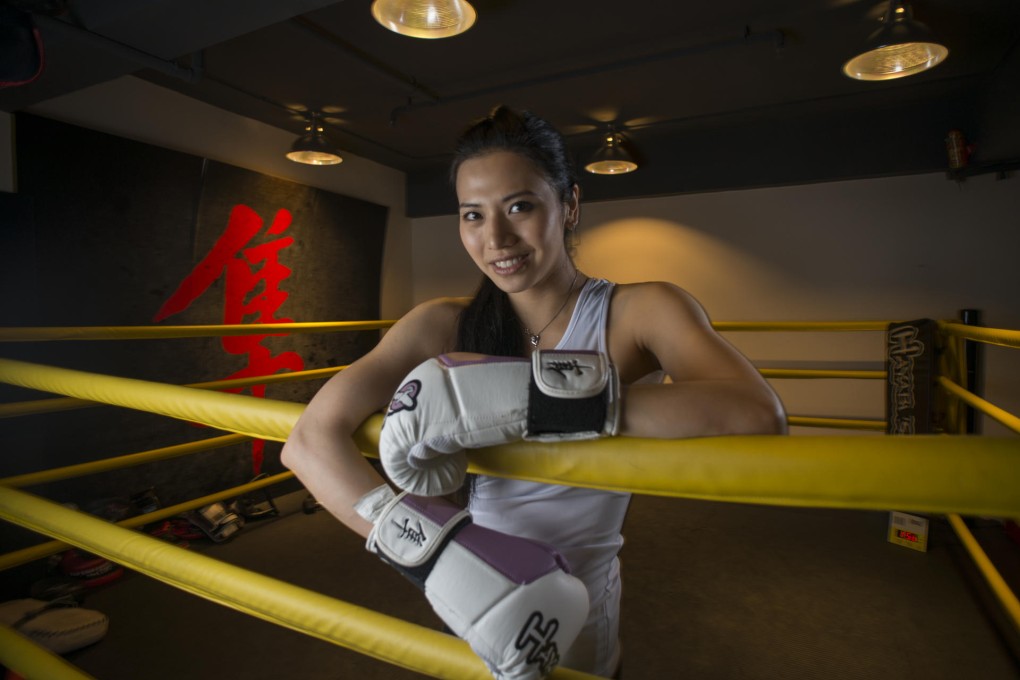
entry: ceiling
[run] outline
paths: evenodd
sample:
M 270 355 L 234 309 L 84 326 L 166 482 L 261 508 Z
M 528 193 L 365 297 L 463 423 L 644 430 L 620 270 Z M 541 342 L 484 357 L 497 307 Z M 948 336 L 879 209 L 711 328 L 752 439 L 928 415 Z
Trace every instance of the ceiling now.
M 915 0 L 913 13 L 951 48 L 948 61 L 928 73 L 896 81 L 864 84 L 841 75 L 840 68 L 876 26 L 887 5 L 884 0 L 735 0 L 708 2 L 673 0 L 473 0 L 479 19 L 465 35 L 440 40 L 419 40 L 394 34 L 373 21 L 368 0 L 6 0 L 6 4 L 32 10 L 46 48 L 46 70 L 34 83 L 0 90 L 0 109 L 14 113 L 45 100 L 130 73 L 237 114 L 298 134 L 303 130 L 302 111 L 323 110 L 329 135 L 341 149 L 407 172 L 410 216 L 451 211 L 445 172 L 453 142 L 464 125 L 500 102 L 535 111 L 561 128 L 578 159 L 591 154 L 608 125 L 625 132 L 643 164 L 637 172 L 617 177 L 585 176 L 584 191 L 589 200 L 643 196 L 932 171 L 946 167 L 944 136 L 953 127 L 964 130 L 989 162 L 1020 151 L 1016 136 L 1020 75 L 1020 3 L 1015 0 Z M 344 164 L 321 172 L 344 172 Z

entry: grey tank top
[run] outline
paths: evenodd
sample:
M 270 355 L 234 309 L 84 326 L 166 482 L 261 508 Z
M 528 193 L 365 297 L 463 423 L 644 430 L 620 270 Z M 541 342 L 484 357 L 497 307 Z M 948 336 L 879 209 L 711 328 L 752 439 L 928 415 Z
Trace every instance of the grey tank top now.
M 483 476 L 479 476 L 475 482 L 469 508 L 476 524 L 507 533 L 545 542 L 557 548 L 567 558 L 574 574 L 586 583 L 592 596 L 601 600 L 606 575 L 623 543 L 621 530 L 630 500 L 630 494 Z M 603 279 L 589 279 L 582 289 L 567 329 L 556 349 L 580 349 L 606 351 L 606 330 L 610 298 L 614 284 Z

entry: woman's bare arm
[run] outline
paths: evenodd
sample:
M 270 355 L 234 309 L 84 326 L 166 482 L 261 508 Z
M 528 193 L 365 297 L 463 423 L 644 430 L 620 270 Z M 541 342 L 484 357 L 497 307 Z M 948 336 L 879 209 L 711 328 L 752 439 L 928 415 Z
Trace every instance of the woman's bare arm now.
M 366 493 L 385 482 L 359 450 L 352 437 L 353 433 L 370 416 L 388 405 L 401 380 L 422 361 L 451 349 L 457 315 L 461 307 L 457 300 L 439 300 L 417 306 L 389 330 L 374 349 L 329 380 L 311 400 L 290 435 L 282 451 L 282 463 L 292 470 L 320 504 L 343 523 L 365 537 L 372 526 L 354 512 L 353 505 Z
M 633 384 L 624 389 L 622 434 L 640 437 L 675 438 L 736 434 L 778 434 L 786 432 L 785 411 L 776 394 L 751 363 L 714 330 L 700 305 L 687 293 L 671 284 L 652 283 L 623 286 L 614 299 L 611 322 L 610 350 L 618 364 L 632 373 L 661 368 L 672 378 L 671 384 Z

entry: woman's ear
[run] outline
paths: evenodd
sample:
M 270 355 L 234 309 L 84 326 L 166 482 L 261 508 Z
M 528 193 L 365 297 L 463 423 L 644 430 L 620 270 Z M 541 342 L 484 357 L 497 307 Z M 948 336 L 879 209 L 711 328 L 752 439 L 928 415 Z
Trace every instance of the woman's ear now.
M 579 222 L 580 216 L 580 187 L 575 182 L 570 191 L 570 195 L 568 199 L 565 203 L 565 209 L 564 213 L 565 221 L 565 226 L 567 230 L 571 230 L 575 229 Z

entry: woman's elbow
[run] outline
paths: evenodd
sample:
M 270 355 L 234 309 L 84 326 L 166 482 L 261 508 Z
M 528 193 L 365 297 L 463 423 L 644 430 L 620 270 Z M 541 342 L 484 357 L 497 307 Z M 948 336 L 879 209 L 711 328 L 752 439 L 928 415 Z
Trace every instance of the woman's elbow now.
M 307 462 L 313 449 L 307 445 L 306 440 L 299 428 L 295 428 L 291 433 L 287 440 L 284 444 L 280 456 L 280 463 L 300 477 L 303 467 L 307 466 Z
M 283 466 L 289 470 L 294 471 L 299 462 L 300 454 L 298 447 L 294 442 L 292 437 L 286 441 L 281 451 L 280 457 L 280 461 Z
M 788 433 L 787 417 L 785 409 L 779 399 L 773 395 L 757 400 L 753 407 L 747 409 L 744 434 L 777 435 L 784 435 Z

